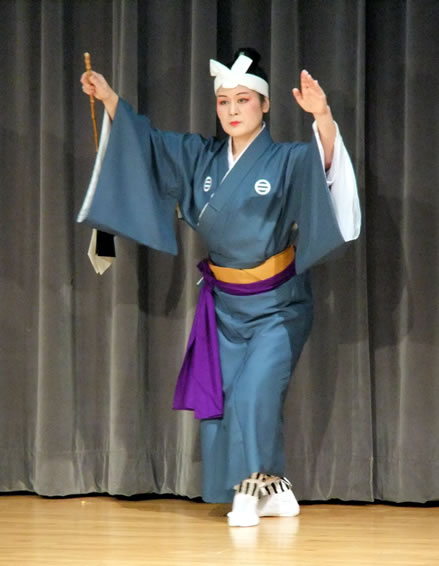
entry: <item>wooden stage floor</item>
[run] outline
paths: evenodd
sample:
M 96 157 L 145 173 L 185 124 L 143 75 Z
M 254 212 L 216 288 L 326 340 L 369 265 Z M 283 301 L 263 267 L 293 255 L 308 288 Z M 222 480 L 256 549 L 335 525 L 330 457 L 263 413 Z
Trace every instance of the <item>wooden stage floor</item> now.
M 198 503 L 179 499 L 164 499 L 124 500 L 104 496 L 63 499 L 46 499 L 31 495 L 0 495 L 0 565 L 108 566 L 135 565 L 230 565 L 251 566 L 359 565 L 439 565 L 439 507 L 404 507 L 388 505 L 355 505 L 321 504 L 303 505 L 301 515 L 296 518 L 262 518 L 259 526 L 248 528 L 228 528 L 225 515 L 231 506 Z

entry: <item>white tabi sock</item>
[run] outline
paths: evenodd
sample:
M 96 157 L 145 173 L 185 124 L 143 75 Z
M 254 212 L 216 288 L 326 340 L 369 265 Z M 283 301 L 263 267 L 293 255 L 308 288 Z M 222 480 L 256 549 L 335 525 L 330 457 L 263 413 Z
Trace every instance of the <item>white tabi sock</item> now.
M 269 516 L 276 516 L 289 517 L 298 515 L 300 512 L 300 508 L 292 490 L 292 486 L 287 478 L 281 478 L 274 476 L 266 476 L 264 484 L 260 489 L 260 498 L 258 504 L 258 513 L 260 517 Z
M 263 483 L 263 474 L 252 474 L 250 478 L 245 479 L 241 484 L 235 486 L 235 495 L 233 500 L 232 511 L 227 514 L 229 526 L 249 527 L 254 526 L 259 524 L 259 517 L 257 509 L 258 507 L 259 491 Z

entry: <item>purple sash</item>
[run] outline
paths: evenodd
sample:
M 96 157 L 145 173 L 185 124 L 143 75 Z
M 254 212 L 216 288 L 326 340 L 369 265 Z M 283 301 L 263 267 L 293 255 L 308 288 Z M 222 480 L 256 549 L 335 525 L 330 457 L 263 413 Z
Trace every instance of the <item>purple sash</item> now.
M 290 279 L 296 274 L 294 261 L 283 271 L 267 279 L 251 283 L 239 284 L 227 283 L 217 280 L 214 276 L 206 259 L 198 263 L 198 268 L 203 275 L 204 283 L 201 290 L 187 347 L 182 367 L 178 377 L 174 398 L 173 409 L 180 410 L 193 410 L 195 418 L 200 419 L 220 418 L 223 414 L 223 402 L 222 379 L 213 290 L 214 286 L 227 293 L 241 296 L 259 294 L 275 289 Z

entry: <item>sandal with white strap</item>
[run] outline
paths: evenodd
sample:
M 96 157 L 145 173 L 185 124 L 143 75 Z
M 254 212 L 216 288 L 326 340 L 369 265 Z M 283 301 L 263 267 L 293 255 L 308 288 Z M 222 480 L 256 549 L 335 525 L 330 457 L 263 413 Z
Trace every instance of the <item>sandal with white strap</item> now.
M 265 475 L 260 473 L 254 473 L 235 487 L 235 495 L 233 500 L 232 511 L 227 514 L 229 526 L 247 527 L 259 525 L 258 503 L 260 490 L 263 485 Z
M 283 477 L 271 476 L 266 475 L 259 492 L 260 498 L 258 502 L 258 513 L 260 517 L 271 516 L 287 517 L 296 516 L 300 513 L 300 508 L 292 490 L 292 485 L 287 478 Z

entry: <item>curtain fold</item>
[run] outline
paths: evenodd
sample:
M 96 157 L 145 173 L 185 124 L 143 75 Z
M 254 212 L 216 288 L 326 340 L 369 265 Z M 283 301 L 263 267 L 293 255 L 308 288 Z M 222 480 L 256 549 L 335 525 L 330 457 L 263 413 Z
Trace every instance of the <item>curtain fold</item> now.
M 410 1 L 401 6 L 394 2 L 378 3 L 368 10 L 369 35 L 375 39 L 368 46 L 369 53 L 367 76 L 373 76 L 374 80 L 368 80 L 367 97 L 368 120 L 366 133 L 368 149 L 367 175 L 368 181 L 367 204 L 368 220 L 372 237 L 368 239 L 368 278 L 371 354 L 373 378 L 375 425 L 375 490 L 377 498 L 395 501 L 437 499 L 439 442 L 435 433 L 438 426 L 438 312 L 435 306 L 438 301 L 438 159 L 437 98 L 439 90 L 436 68 L 439 46 L 434 34 L 438 20 L 438 5 L 434 2 L 421 2 Z
M 113 494 L 172 493 L 194 497 L 200 495 L 201 473 L 198 425 L 191 414 L 171 411 L 173 389 L 183 356 L 198 293 L 196 263 L 206 253 L 194 232 L 176 220 L 180 253 L 176 258 L 117 239 L 117 261 L 104 276 L 94 275 L 86 254 L 91 231 L 74 221 L 87 187 L 95 152 L 88 100 L 79 87 L 84 51 L 90 52 L 94 69 L 102 73 L 117 92 L 161 129 L 214 135 L 218 128 L 208 58 L 230 61 L 237 47 L 252 46 L 259 50 L 270 79 L 271 107 L 268 123 L 274 140 L 309 140 L 312 120 L 294 102 L 290 89 L 298 85 L 300 70 L 305 67 L 322 84 L 356 169 L 364 218 L 362 235 L 342 256 L 313 270 L 314 326 L 290 386 L 285 409 L 286 472 L 299 499 L 426 502 L 439 499 L 439 445 L 436 432 L 439 426 L 438 245 L 438 114 L 439 6 L 436 1 L 346 0 L 180 0 L 61 2 L 54 1 L 6 0 L 0 4 L 0 33 L 6 47 L 0 52 L 0 71 L 4 79 L 0 101 L 0 267 L 0 492 L 30 491 L 49 496 L 96 492 Z M 95 101 L 99 128 L 102 120 L 102 105 Z

